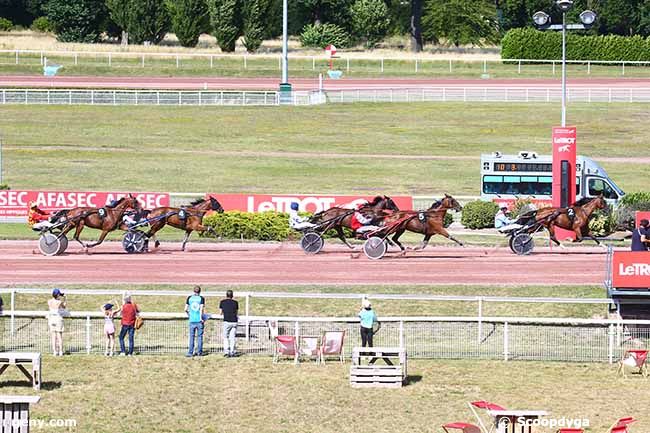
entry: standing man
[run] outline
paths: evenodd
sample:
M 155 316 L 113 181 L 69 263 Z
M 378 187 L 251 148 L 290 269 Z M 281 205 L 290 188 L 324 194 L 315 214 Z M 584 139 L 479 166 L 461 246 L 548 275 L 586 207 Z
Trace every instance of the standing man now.
M 124 299 L 124 305 L 122 306 L 121 321 L 121 328 L 119 336 L 120 350 L 120 356 L 132 356 L 134 351 L 134 338 L 136 317 L 139 312 L 137 305 L 133 304 L 130 296 L 126 296 Z M 125 348 L 124 337 L 128 334 L 129 340 L 129 348 L 128 353 Z
M 199 356 L 203 356 L 203 351 L 204 317 L 205 301 L 204 297 L 200 295 L 201 289 L 198 285 L 193 288 L 193 295 L 188 296 L 185 307 L 185 311 L 189 319 L 189 345 L 186 357 Z M 196 352 L 194 352 L 195 332 L 197 335 L 197 347 Z
M 227 290 L 226 295 L 226 299 L 221 300 L 219 307 L 222 311 L 223 319 L 224 357 L 232 357 L 236 356 L 235 341 L 236 343 L 236 334 L 238 319 L 238 302 L 233 299 L 233 290 Z
M 648 229 L 649 223 L 648 219 L 642 219 L 639 223 L 639 227 L 634 230 L 632 236 L 631 251 L 648 251 L 648 246 L 650 242 L 650 230 Z

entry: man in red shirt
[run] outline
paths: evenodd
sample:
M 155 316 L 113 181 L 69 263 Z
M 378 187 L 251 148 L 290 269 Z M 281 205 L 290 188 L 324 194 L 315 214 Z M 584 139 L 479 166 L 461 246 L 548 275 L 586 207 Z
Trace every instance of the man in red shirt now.
M 119 336 L 120 350 L 120 356 L 132 356 L 134 349 L 134 338 L 136 317 L 139 312 L 137 305 L 131 302 L 131 296 L 124 297 L 124 304 L 121 313 L 121 328 Z M 129 348 L 128 353 L 125 349 L 124 338 L 128 332 L 129 339 Z

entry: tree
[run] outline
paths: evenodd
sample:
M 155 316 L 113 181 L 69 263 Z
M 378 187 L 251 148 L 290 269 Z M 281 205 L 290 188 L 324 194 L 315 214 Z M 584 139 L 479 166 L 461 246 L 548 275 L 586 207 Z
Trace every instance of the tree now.
M 106 15 L 106 11 L 103 0 L 50 0 L 43 8 L 48 19 L 54 27 L 57 39 L 63 42 L 75 42 L 90 43 L 98 41 L 100 37 L 101 31 L 100 27 Z
M 422 17 L 423 5 L 424 0 L 411 0 L 411 12 L 409 30 L 410 37 L 411 43 L 411 52 L 418 52 L 422 51 L 423 47 L 422 27 L 421 22 Z
M 349 12 L 351 4 L 355 0 L 296 0 L 299 5 L 306 10 L 311 18 L 310 22 L 317 25 L 325 23 L 335 24 L 343 28 L 347 31 L 351 31 L 351 20 Z
M 437 43 L 443 38 L 457 46 L 464 44 L 482 45 L 486 42 L 493 43 L 498 42 L 499 37 L 496 20 L 496 11 L 494 3 L 488 0 L 431 0 L 428 4 L 423 19 L 423 35 L 426 40 Z
M 242 30 L 241 4 L 243 0 L 209 0 L 208 3 L 210 14 L 210 18 L 215 36 L 222 51 L 229 52 L 235 51 L 236 41 L 242 35 Z
M 266 20 L 271 2 L 268 0 L 245 0 L 244 5 L 244 22 L 243 27 L 244 45 L 248 52 L 255 52 L 260 46 L 266 33 Z
M 128 44 L 128 33 L 126 30 L 128 27 L 132 0 L 106 0 L 106 5 L 108 9 L 110 17 L 115 24 L 122 30 L 121 40 L 124 45 Z
M 205 0 L 167 0 L 167 5 L 171 20 L 171 27 L 182 46 L 187 47 L 195 47 L 198 42 L 200 34 L 209 31 L 210 24 L 208 7 Z
M 644 2 L 636 0 L 607 0 L 598 8 L 600 27 L 600 32 L 604 34 L 616 34 L 624 36 L 630 36 L 634 35 L 639 26 L 640 17 L 639 13 Z
M 386 36 L 390 23 L 388 16 L 388 9 L 383 0 L 356 0 L 351 9 L 351 14 L 353 30 L 357 35 L 365 39 L 366 48 L 373 48 Z
M 170 20 L 168 12 L 164 2 L 157 0 L 131 0 L 129 6 L 128 21 L 126 29 L 129 35 L 129 39 L 136 44 L 141 44 L 146 41 L 157 44 L 162 40 L 170 28 Z

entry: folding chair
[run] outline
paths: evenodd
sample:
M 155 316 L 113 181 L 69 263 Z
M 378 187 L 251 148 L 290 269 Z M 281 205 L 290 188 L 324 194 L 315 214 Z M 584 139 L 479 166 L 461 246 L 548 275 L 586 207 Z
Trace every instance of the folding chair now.
M 278 363 L 280 356 L 291 357 L 294 359 L 294 363 L 298 365 L 299 359 L 299 354 L 296 339 L 294 336 L 284 335 L 279 335 L 274 338 L 276 348 L 274 352 L 273 363 Z
M 625 417 L 618 420 L 617 420 L 615 424 L 609 429 L 609 433 L 629 433 L 628 430 L 628 425 L 633 423 L 637 421 L 637 420 L 632 417 Z
M 482 433 L 479 427 L 475 425 L 467 423 L 459 422 L 455 422 L 453 423 L 449 423 L 442 426 L 442 428 L 446 433 L 450 433 L 448 429 L 455 429 L 459 430 L 463 433 Z
M 625 367 L 638 368 L 640 373 L 644 378 L 648 378 L 648 370 L 647 366 L 648 350 L 646 349 L 627 349 L 619 362 L 617 373 L 621 373 L 625 379 L 627 377 Z
M 325 364 L 325 356 L 337 356 L 342 364 L 344 362 L 343 357 L 343 346 L 345 331 L 326 331 L 323 335 L 321 344 L 320 349 L 320 357 L 321 363 Z
M 316 336 L 301 336 L 299 344 L 299 355 L 311 358 L 313 357 L 317 364 L 320 363 L 320 338 Z
M 482 409 L 486 411 L 497 410 L 506 410 L 505 408 L 499 405 L 483 400 L 484 401 L 479 401 L 469 402 L 468 404 L 472 412 L 480 425 L 481 429 L 484 433 L 490 433 L 493 428 L 493 423 L 489 424 L 491 425 L 490 429 L 487 429 L 483 421 L 476 410 L 477 409 Z

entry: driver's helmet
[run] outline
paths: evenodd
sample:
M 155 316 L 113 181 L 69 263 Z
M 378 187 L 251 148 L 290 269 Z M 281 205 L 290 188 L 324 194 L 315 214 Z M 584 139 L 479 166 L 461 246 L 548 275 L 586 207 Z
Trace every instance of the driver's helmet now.
M 290 206 L 291 210 L 298 211 L 299 209 L 299 204 L 296 202 L 292 202 Z
M 503 202 L 502 202 L 498 204 L 500 210 L 505 210 L 503 209 L 507 210 L 508 208 L 508 207 L 507 203 Z

